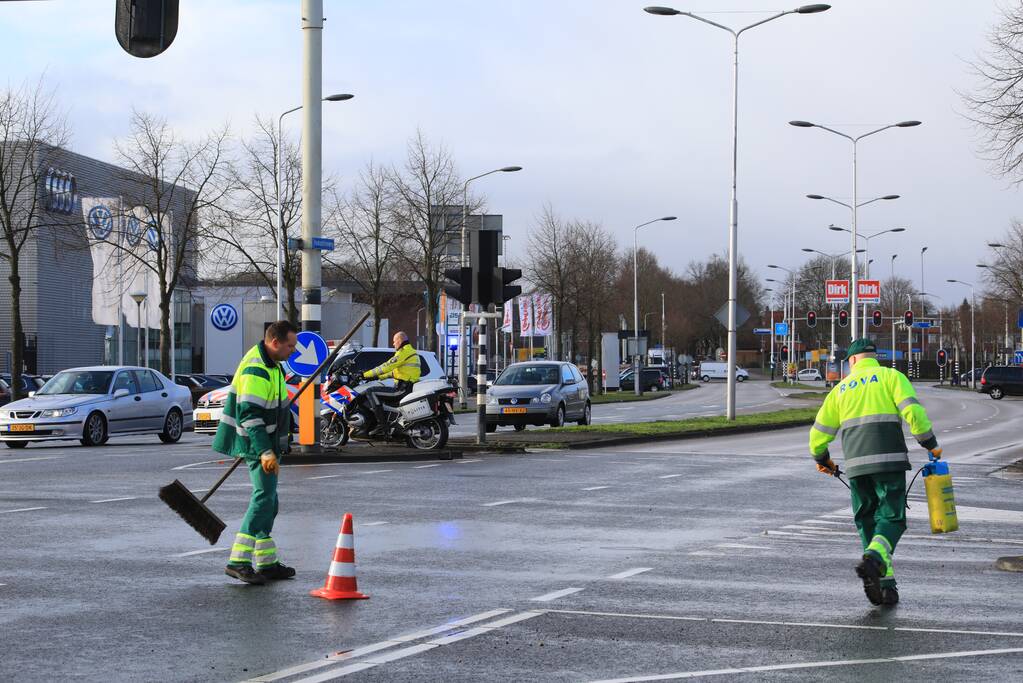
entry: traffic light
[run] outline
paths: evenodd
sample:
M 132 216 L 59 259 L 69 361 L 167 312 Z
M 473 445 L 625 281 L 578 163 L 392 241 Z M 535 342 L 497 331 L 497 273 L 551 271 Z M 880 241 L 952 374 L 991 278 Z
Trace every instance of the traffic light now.
M 178 25 L 178 0 L 116 0 L 115 17 L 115 34 L 119 43 L 124 50 L 135 57 L 148 58 L 160 54 L 170 46 L 176 36 Z
M 848 324 L 849 313 L 845 310 L 839 310 L 839 325 L 842 327 L 846 327 Z
M 872 323 L 874 327 L 881 327 L 883 320 L 882 312 L 879 310 L 875 310 L 872 314 Z
M 812 328 L 816 326 L 817 322 L 817 315 L 815 311 L 811 310 L 807 312 L 807 316 L 806 323 L 808 327 Z
M 783 361 L 788 361 L 788 355 L 789 349 L 788 345 L 783 345 L 781 349 L 781 357 Z
M 477 279 L 473 302 L 480 304 L 485 311 L 489 305 L 504 302 L 496 300 L 501 293 L 496 278 L 496 273 L 498 266 L 498 241 L 500 233 L 494 230 L 475 230 L 471 232 L 470 247 L 470 262 Z
M 947 364 L 947 353 L 945 349 L 939 349 L 937 352 L 937 359 L 936 357 L 938 367 L 945 367 Z
M 498 267 L 494 269 L 494 281 L 493 290 L 495 294 L 499 294 L 494 299 L 493 303 L 499 305 L 508 301 L 521 294 L 523 288 L 519 285 L 511 284 L 516 280 L 522 277 L 522 271 L 518 269 Z
M 913 313 L 910 309 L 904 312 L 904 323 L 906 327 L 912 327 L 913 323 Z
M 460 268 L 452 268 L 444 270 L 444 277 L 452 282 L 443 284 L 443 290 L 450 297 L 458 301 L 467 306 L 473 302 L 474 298 L 474 281 L 472 267 L 462 267 Z

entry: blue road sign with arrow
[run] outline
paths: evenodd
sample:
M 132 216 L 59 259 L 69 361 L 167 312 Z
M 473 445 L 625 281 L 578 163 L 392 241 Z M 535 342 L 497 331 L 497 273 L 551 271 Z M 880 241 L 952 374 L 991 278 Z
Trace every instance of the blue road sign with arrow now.
M 304 377 L 311 376 L 329 355 L 327 344 L 322 337 L 314 332 L 304 331 L 298 333 L 297 338 L 296 351 L 288 358 L 288 364 L 293 372 Z
M 775 336 L 784 336 L 788 335 L 789 331 L 789 327 L 788 323 L 784 322 L 779 322 L 774 324 L 774 332 Z
M 1014 360 L 1017 365 L 1023 365 L 1023 351 L 1014 351 Z

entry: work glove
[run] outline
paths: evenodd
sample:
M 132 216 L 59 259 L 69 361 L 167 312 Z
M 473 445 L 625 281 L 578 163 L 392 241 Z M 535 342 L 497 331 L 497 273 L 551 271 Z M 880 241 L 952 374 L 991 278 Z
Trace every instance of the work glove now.
M 819 472 L 831 476 L 835 476 L 838 471 L 838 467 L 829 456 L 827 459 L 822 462 L 817 462 L 816 466 Z
M 936 448 L 929 450 L 929 454 L 936 459 L 940 459 L 943 452 L 943 448 L 937 447 Z
M 261 454 L 260 459 L 261 466 L 264 473 L 270 475 L 275 475 L 279 474 L 279 463 L 276 455 L 272 450 L 268 450 Z
M 370 379 L 374 377 L 372 371 L 365 371 L 362 376 L 365 379 Z

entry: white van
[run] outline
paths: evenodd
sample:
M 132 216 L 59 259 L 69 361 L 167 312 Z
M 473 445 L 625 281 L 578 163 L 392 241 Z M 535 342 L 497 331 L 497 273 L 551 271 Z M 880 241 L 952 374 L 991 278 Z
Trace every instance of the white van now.
M 704 382 L 708 382 L 714 379 L 727 379 L 727 362 L 704 362 L 700 364 L 699 373 L 700 379 Z M 749 378 L 748 372 L 744 369 L 737 366 L 736 373 L 736 382 L 743 382 Z

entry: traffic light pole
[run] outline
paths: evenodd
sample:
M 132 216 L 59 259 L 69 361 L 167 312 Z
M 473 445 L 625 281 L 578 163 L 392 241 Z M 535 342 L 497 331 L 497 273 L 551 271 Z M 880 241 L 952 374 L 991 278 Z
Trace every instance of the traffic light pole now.
M 463 317 L 466 322 L 473 319 L 478 320 L 478 334 L 477 341 L 479 352 L 477 363 L 477 391 L 476 395 L 477 405 L 477 436 L 476 443 L 481 445 L 486 443 L 486 396 L 487 392 L 486 379 L 486 373 L 488 364 L 487 353 L 487 319 L 495 320 L 495 327 L 500 316 L 503 320 L 503 314 L 497 314 L 492 304 L 488 313 L 464 313 Z

